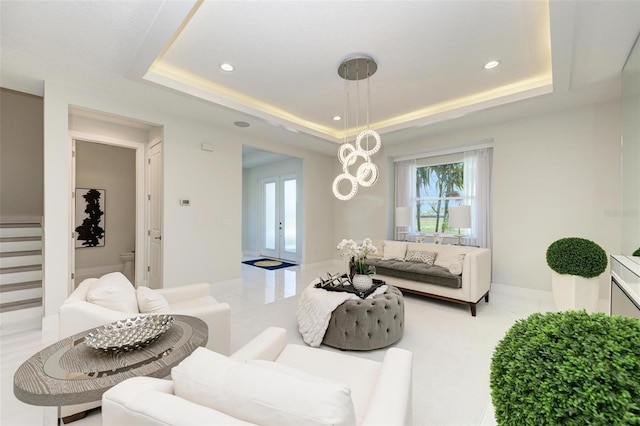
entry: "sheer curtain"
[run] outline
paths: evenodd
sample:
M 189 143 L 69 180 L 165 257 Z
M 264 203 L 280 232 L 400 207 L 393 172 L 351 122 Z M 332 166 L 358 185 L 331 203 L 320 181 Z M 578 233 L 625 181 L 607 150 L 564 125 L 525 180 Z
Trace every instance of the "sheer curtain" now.
M 483 248 L 492 249 L 492 148 L 487 148 L 464 152 L 464 181 L 465 197 L 470 200 L 471 208 L 471 233 L 470 237 L 465 239 L 464 243 L 468 245 L 476 245 Z
M 407 207 L 411 209 L 412 224 L 415 224 L 416 175 L 416 162 L 415 158 L 410 160 L 395 162 L 395 207 Z M 396 240 L 400 239 L 397 226 L 395 226 L 396 220 L 395 216 L 397 209 L 394 212 L 394 227 Z M 409 227 L 405 227 L 404 232 L 409 232 Z

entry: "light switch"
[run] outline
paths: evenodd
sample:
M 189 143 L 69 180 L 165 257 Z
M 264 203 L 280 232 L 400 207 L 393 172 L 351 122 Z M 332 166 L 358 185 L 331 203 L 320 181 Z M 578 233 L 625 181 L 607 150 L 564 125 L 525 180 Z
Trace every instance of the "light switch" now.
M 183 206 L 190 206 L 190 200 L 188 199 L 180 199 L 180 205 Z

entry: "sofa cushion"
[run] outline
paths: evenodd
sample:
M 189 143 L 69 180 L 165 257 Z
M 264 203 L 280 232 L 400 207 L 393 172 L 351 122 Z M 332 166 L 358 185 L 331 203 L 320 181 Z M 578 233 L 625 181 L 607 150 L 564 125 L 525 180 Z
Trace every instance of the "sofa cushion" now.
M 91 285 L 86 294 L 86 300 L 91 303 L 116 311 L 135 314 L 139 313 L 136 291 L 133 286 L 125 276 L 119 272 L 115 272 L 104 275 Z
M 424 250 L 416 250 L 408 249 L 406 255 L 405 260 L 411 262 L 420 262 L 428 264 L 433 265 L 435 260 L 437 256 L 437 252 L 433 252 Z
M 383 260 L 399 260 L 403 261 L 405 259 L 407 244 L 407 242 L 393 241 L 384 241 Z
M 268 362 L 242 362 L 200 347 L 195 352 L 171 370 L 175 394 L 185 399 L 204 405 L 242 420 L 263 425 L 355 425 L 354 409 L 350 390 L 346 385 L 303 372 L 286 366 Z
M 384 251 L 384 240 L 372 240 L 372 244 L 376 247 L 376 252 L 374 253 L 369 253 L 366 258 L 376 259 L 380 259 L 383 257 Z
M 462 288 L 462 276 L 451 274 L 447 268 L 415 262 L 405 262 L 394 260 L 378 260 L 372 259 L 368 264 L 375 266 L 377 274 L 400 278 L 453 288 Z
M 139 311 L 142 313 L 166 313 L 170 312 L 170 307 L 165 297 L 158 292 L 148 287 L 139 286 L 136 291 L 137 300 Z
M 458 264 L 461 272 L 465 256 L 468 252 L 475 250 L 475 247 L 448 245 L 442 245 L 442 246 L 433 264 L 447 269 L 451 268 L 452 264 Z

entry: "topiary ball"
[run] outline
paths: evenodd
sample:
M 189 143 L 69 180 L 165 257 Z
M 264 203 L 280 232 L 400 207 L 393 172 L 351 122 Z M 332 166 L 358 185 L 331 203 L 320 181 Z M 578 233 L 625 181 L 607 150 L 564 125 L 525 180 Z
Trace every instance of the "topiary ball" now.
M 492 356 L 490 376 L 491 395 L 497 422 L 501 425 L 640 425 L 640 321 L 634 318 L 619 316 L 609 316 L 601 313 L 589 314 L 584 311 L 564 311 L 544 314 L 537 313 L 515 323 L 496 347 Z
M 574 237 L 570 237 L 557 240 L 549 246 L 546 255 L 546 260 L 549 267 L 557 273 L 581 276 L 585 278 L 590 278 L 598 276 L 605 271 L 607 264 L 607 254 L 599 245 L 592 241 L 586 239 Z
M 640 256 L 640 248 L 639 248 L 635 250 L 632 255 L 635 256 Z

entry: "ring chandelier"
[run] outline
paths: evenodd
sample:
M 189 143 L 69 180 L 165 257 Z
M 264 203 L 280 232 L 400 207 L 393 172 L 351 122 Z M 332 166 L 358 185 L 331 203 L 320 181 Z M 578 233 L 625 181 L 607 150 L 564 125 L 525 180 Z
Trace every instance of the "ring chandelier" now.
M 369 128 L 369 78 L 377 71 L 377 65 L 371 57 L 358 57 L 349 59 L 342 63 L 338 69 L 338 73 L 345 81 L 344 141 L 338 151 L 338 158 L 342 165 L 343 172 L 335 178 L 332 189 L 335 197 L 341 200 L 348 200 L 353 198 L 357 193 L 359 185 L 369 187 L 376 183 L 379 173 L 378 167 L 371 160 L 371 156 L 377 153 L 381 147 L 381 139 L 378 133 Z M 347 141 L 349 108 L 350 104 L 349 81 L 356 81 L 358 104 L 356 108 L 356 127 L 358 126 L 359 94 L 359 83 L 360 79 L 367 79 L 367 94 L 366 129 L 360 132 L 357 137 L 354 145 Z M 348 181 L 350 186 L 348 194 L 339 192 L 339 186 L 342 181 Z M 360 158 L 362 161 L 356 171 L 355 177 L 350 171 L 350 167 L 356 164 Z M 375 145 L 370 149 L 370 139 L 375 140 Z

